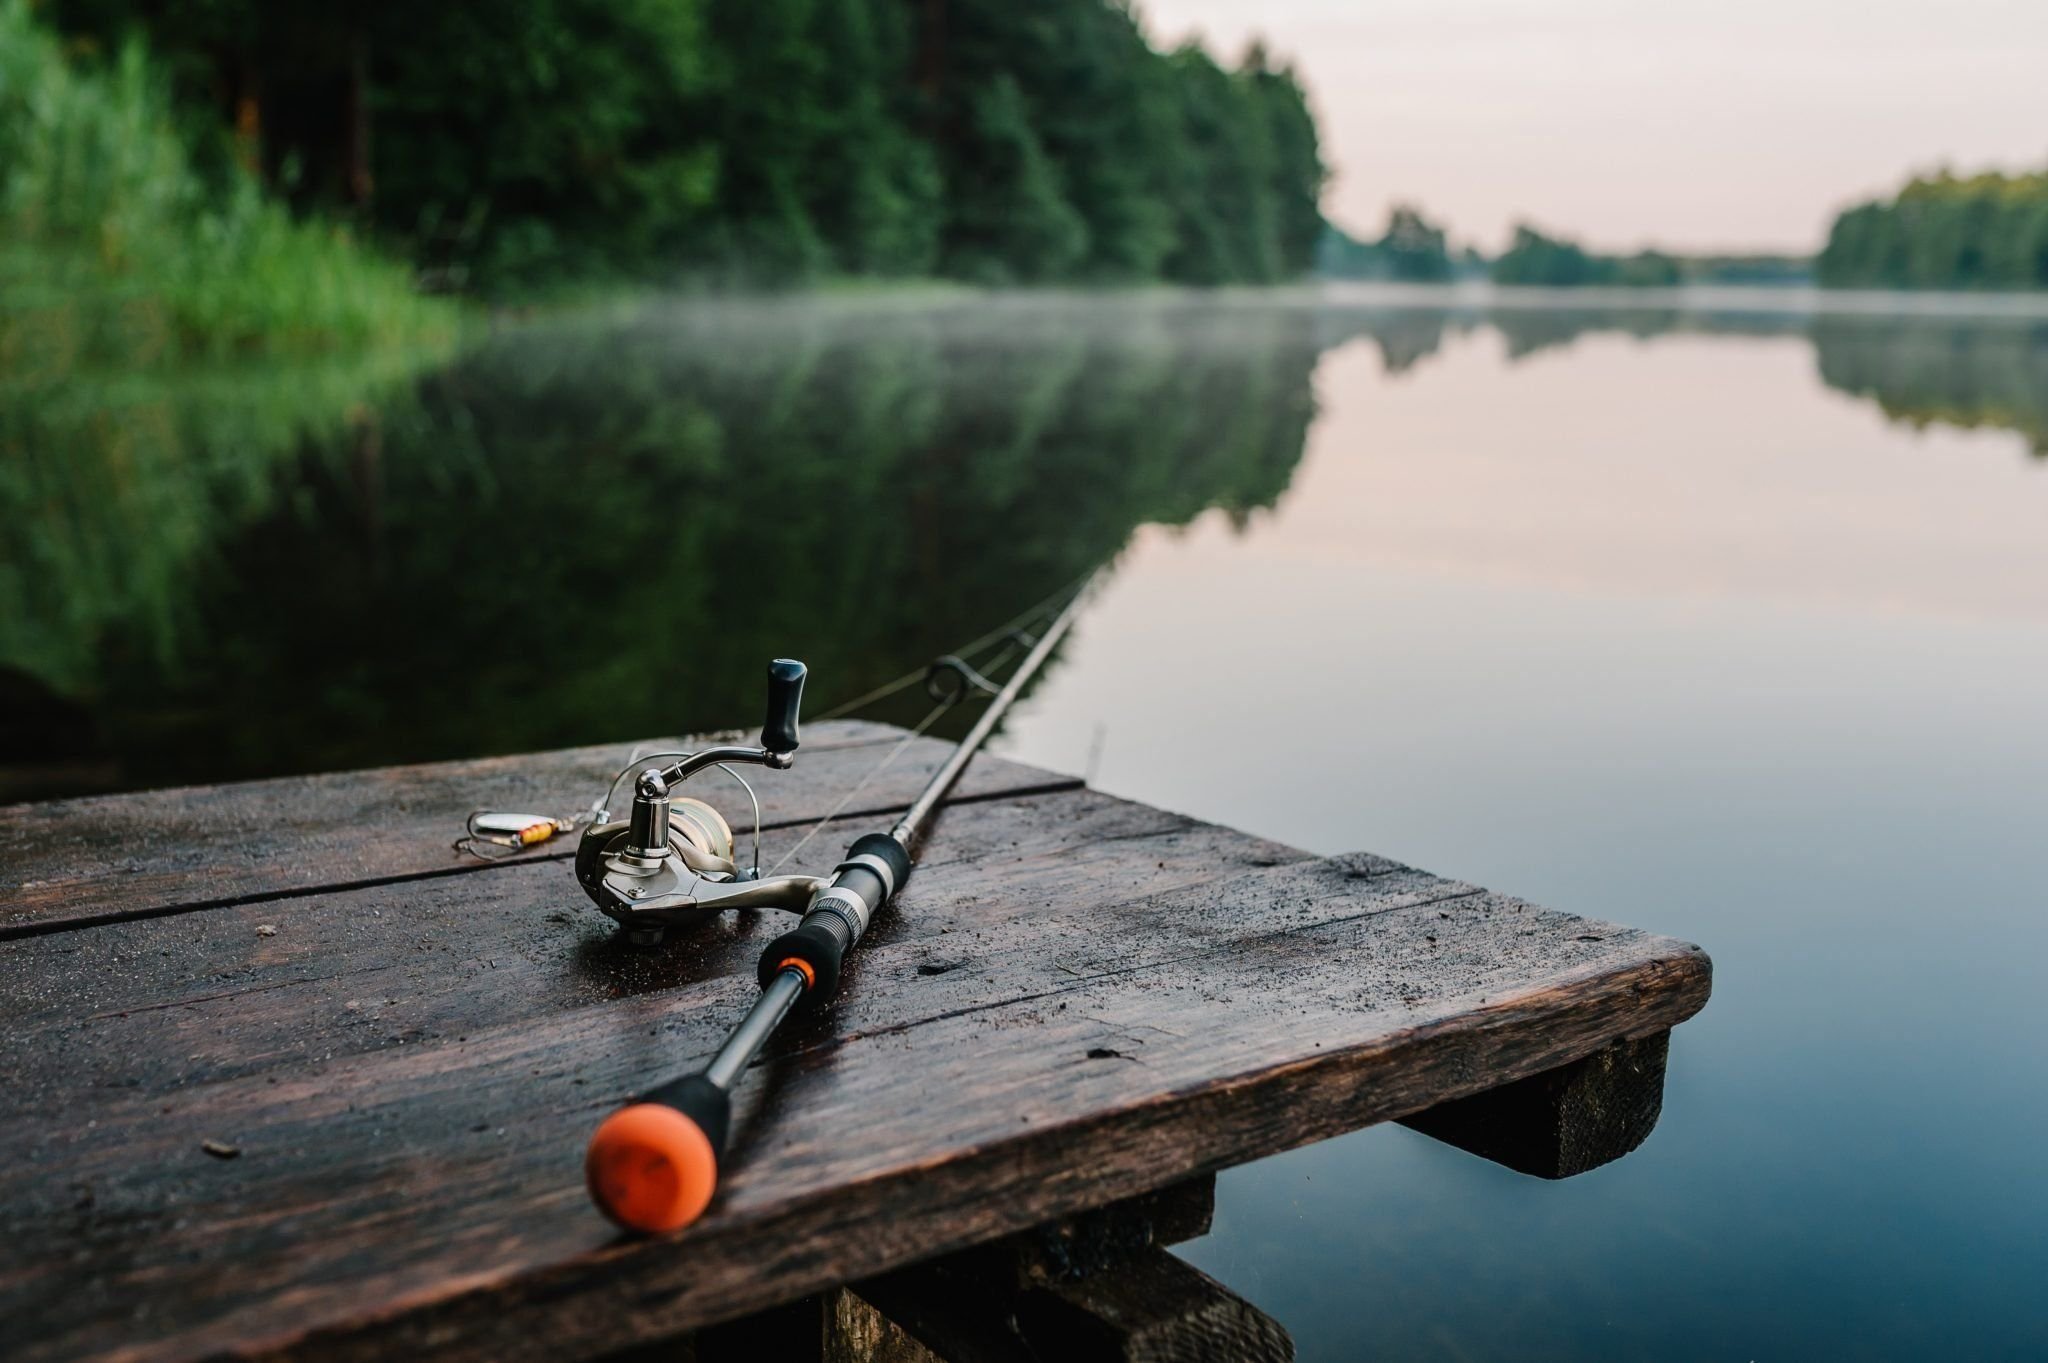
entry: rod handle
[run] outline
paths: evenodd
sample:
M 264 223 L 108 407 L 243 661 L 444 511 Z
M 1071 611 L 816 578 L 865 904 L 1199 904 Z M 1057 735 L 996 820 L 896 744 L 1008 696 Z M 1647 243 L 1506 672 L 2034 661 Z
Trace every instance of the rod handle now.
M 798 927 L 777 937 L 766 948 L 758 961 L 757 976 L 763 990 L 786 970 L 794 970 L 803 977 L 805 989 L 799 1006 L 809 1011 L 823 1006 L 836 996 L 844 955 L 850 944 L 849 935 L 842 921 L 830 915 L 807 914 Z
M 794 752 L 799 746 L 799 712 L 807 668 L 801 661 L 780 657 L 768 664 L 768 692 L 766 716 L 761 735 L 761 745 L 770 752 L 780 754 Z
M 844 957 L 867 930 L 870 919 L 908 879 L 913 865 L 905 848 L 888 834 L 868 834 L 853 843 L 827 889 L 817 894 L 797 927 L 772 941 L 759 959 L 757 976 L 764 991 L 784 970 L 795 969 L 804 977 L 806 987 L 800 1005 L 808 1010 L 824 1006 L 837 995 Z
M 730 1096 L 702 1074 L 676 1079 L 607 1117 L 595 1131 L 586 1152 L 585 1173 L 590 1196 L 600 1211 L 623 1229 L 647 1235 L 680 1230 L 700 1217 L 713 1197 L 730 1125 Z

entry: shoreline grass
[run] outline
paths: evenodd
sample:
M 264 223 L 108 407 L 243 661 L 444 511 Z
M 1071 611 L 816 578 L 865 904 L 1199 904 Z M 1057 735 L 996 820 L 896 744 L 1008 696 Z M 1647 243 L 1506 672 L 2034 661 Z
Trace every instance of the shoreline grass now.
M 22 0 L 0 0 L 0 360 L 44 366 L 99 363 L 146 364 L 266 354 L 334 353 L 379 345 L 453 340 L 463 321 L 459 304 L 419 293 L 408 265 L 379 256 L 337 224 L 298 220 L 238 170 L 224 187 L 198 174 L 173 122 L 162 78 L 141 46 L 130 43 L 103 65 L 75 64 Z

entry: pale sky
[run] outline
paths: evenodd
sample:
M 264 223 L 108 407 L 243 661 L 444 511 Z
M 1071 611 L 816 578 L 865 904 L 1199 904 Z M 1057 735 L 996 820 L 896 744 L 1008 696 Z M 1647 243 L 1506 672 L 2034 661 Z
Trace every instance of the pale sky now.
M 1816 249 L 1838 207 L 1896 187 L 1912 169 L 2048 166 L 2048 0 L 1287 0 L 1138 0 L 1147 28 L 1162 45 L 1196 34 L 1232 60 L 1255 33 L 1305 75 L 1334 173 L 1325 212 L 1355 234 L 1377 236 L 1390 200 L 1415 200 L 1460 239 L 1497 249 L 1519 216 L 1613 250 L 1654 243 L 1690 249 Z

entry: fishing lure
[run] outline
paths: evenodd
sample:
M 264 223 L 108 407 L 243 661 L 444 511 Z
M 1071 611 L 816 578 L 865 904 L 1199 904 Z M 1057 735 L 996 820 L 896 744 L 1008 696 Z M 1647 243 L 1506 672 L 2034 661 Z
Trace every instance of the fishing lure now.
M 534 814 L 478 811 L 467 817 L 465 836 L 455 844 L 458 849 L 482 855 L 475 844 L 484 844 L 519 851 L 573 830 L 574 820 Z

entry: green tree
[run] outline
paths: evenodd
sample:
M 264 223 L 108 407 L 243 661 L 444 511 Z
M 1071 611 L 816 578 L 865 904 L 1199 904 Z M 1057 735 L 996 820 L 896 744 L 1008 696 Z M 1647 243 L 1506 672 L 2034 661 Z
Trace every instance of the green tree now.
M 1992 173 L 1962 179 L 1945 171 L 1909 182 L 1894 198 L 1854 205 L 1837 216 L 1815 268 L 1820 283 L 1833 287 L 1925 289 L 2048 289 L 2048 172 L 2014 176 Z
M 1298 79 L 1255 44 L 1234 71 L 1194 47 L 1167 56 L 1151 49 L 1130 9 L 1110 0 L 562 0 L 507 0 L 488 6 L 367 0 L 341 7 L 286 6 L 256 0 L 50 0 L 55 18 L 72 33 L 106 44 L 137 27 L 169 58 L 187 107 L 205 114 L 213 162 L 243 161 L 302 211 L 343 211 L 411 251 L 435 281 L 492 290 L 567 277 L 800 279 L 819 273 L 949 273 L 987 281 L 1141 280 L 1163 276 L 1191 283 L 1267 282 L 1305 272 L 1320 236 L 1321 163 L 1315 125 Z
M 1324 224 L 1319 202 L 1329 174 L 1322 161 L 1316 127 L 1303 86 L 1290 67 L 1273 68 L 1264 46 L 1254 43 L 1243 64 L 1244 75 L 1267 126 L 1269 146 L 1267 190 L 1274 202 L 1280 273 L 1284 278 L 1304 274 L 1312 267 Z
M 1058 169 L 1041 144 L 1016 80 L 1003 74 L 979 91 L 972 102 L 957 153 L 976 168 L 972 183 L 954 182 L 950 196 L 946 262 L 950 272 L 983 282 L 1042 281 L 1061 277 L 1084 257 L 1088 248 L 1087 224 L 1066 198 Z
M 1600 264 L 1577 244 L 1547 235 L 1527 223 L 1517 223 L 1511 246 L 1492 266 L 1492 277 L 1496 284 L 1551 287 L 1572 287 L 1606 282 Z
M 189 104 L 217 111 L 233 156 L 305 210 L 348 206 L 412 248 L 423 263 L 504 278 L 613 271 L 671 258 L 715 189 L 717 149 L 694 131 L 688 100 L 700 85 L 704 43 L 695 0 L 506 0 L 488 7 L 367 0 L 341 7 L 274 5 L 261 0 L 55 0 L 51 12 L 62 26 L 110 44 L 137 28 L 166 55 Z
M 1357 241 L 1333 226 L 1326 228 L 1316 255 L 1317 272 L 1330 277 L 1439 283 L 1452 277 L 1453 267 L 1446 233 L 1414 206 L 1398 203 L 1390 209 L 1387 229 L 1376 242 Z
M 1407 205 L 1396 205 L 1390 212 L 1388 227 L 1379 244 L 1380 251 L 1387 264 L 1389 275 L 1394 279 L 1418 281 L 1440 281 L 1450 278 L 1451 267 L 1445 232 L 1422 215 L 1418 209 Z
M 1674 287 L 1683 282 L 1683 269 L 1678 258 L 1657 250 L 1645 250 L 1632 255 L 1613 258 L 1607 262 L 1608 282 L 1620 287 L 1643 288 Z
M 1171 56 L 1187 152 L 1175 197 L 1179 239 L 1165 266 L 1170 278 L 1204 285 L 1280 278 L 1282 266 L 1276 204 L 1256 187 L 1266 184 L 1272 152 L 1263 121 L 1245 118 L 1244 87 L 1199 47 L 1189 45 Z

